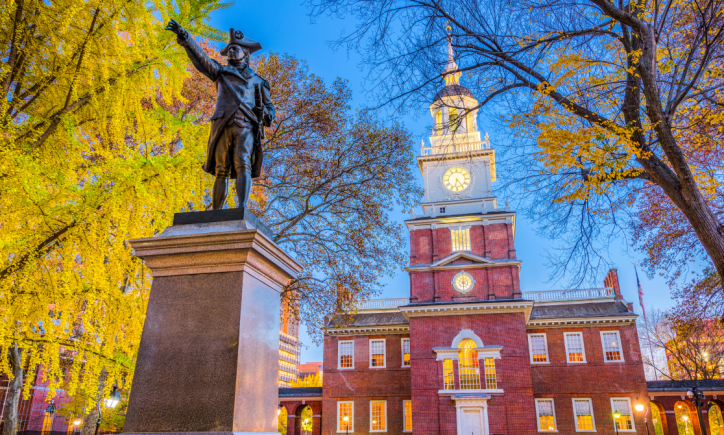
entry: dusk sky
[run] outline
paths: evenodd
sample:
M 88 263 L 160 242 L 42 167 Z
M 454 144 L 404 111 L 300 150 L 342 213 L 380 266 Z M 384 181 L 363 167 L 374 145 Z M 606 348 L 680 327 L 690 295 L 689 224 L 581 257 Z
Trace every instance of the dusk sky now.
M 273 52 L 290 54 L 307 62 L 311 72 L 321 77 L 329 84 L 338 77 L 347 80 L 354 93 L 354 104 L 359 107 L 377 102 L 365 100 L 364 88 L 370 83 L 364 83 L 366 72 L 360 65 L 360 58 L 357 54 L 330 48 L 330 42 L 345 32 L 354 29 L 354 21 L 350 19 L 325 18 L 310 20 L 308 8 L 299 1 L 264 0 L 260 1 L 236 1 L 231 8 L 214 13 L 211 25 L 226 30 L 231 27 L 243 31 L 247 37 L 261 42 L 263 47 L 261 54 Z M 536 234 L 535 222 L 528 221 L 524 216 L 518 214 L 516 230 L 516 247 L 518 258 L 523 261 L 521 276 L 522 291 L 548 290 L 566 288 L 565 282 L 548 282 L 550 274 L 546 267 L 546 249 L 552 242 Z M 641 255 L 636 253 L 621 240 L 618 246 L 611 247 L 610 256 L 618 271 L 621 287 L 625 299 L 634 303 L 635 311 L 640 314 L 633 263 L 641 260 Z M 659 277 L 651 280 L 639 271 L 647 308 L 669 309 L 673 304 L 665 280 Z M 401 120 L 414 136 L 414 148 L 418 154 L 420 139 L 426 140 L 432 121 L 426 106 L 409 113 Z M 409 297 L 409 281 L 406 272 L 401 270 L 395 278 L 387 280 L 380 298 Z M 302 324 L 301 331 L 302 348 L 301 363 L 322 361 L 322 348 L 314 345 L 306 333 L 306 328 Z M 478 121 L 481 132 L 492 131 L 492 120 L 486 119 L 485 109 L 481 109 Z M 397 212 L 394 217 L 401 223 L 407 216 Z M 498 166 L 499 179 L 504 177 L 505 168 Z M 604 275 L 594 279 L 602 288 Z M 491 146 L 496 148 L 496 137 L 491 133 Z M 505 203 L 505 198 L 499 196 L 498 200 L 501 205 Z M 417 179 L 421 183 L 420 173 L 416 172 Z M 460 84 L 465 86 L 464 77 Z

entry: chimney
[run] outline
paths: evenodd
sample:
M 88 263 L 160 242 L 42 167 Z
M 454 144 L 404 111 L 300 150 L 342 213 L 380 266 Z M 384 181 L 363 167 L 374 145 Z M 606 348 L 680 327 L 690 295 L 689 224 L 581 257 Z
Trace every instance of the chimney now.
M 615 295 L 615 300 L 622 300 L 623 298 L 620 289 L 619 281 L 617 273 L 617 269 L 613 268 L 608 271 L 608 272 L 604 280 L 604 287 L 613 287 Z

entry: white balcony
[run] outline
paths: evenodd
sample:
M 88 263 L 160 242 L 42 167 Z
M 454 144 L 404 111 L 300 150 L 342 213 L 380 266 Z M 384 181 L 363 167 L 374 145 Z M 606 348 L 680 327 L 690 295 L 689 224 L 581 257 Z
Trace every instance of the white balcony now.
M 585 300 L 593 299 L 614 298 L 615 294 L 613 287 L 607 287 L 605 288 L 577 289 L 567 290 L 540 291 L 536 292 L 522 292 L 522 299 L 532 300 L 536 302 L 566 301 Z
M 359 304 L 358 311 L 369 310 L 377 310 L 392 309 L 409 304 L 409 298 L 396 298 L 392 299 L 381 299 L 371 300 L 365 301 Z

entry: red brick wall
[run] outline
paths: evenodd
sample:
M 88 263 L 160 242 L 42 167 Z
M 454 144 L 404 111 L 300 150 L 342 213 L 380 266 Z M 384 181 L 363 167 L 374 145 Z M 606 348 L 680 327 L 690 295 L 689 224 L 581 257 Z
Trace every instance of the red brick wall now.
M 324 410 L 322 420 L 323 435 L 335 434 L 337 429 L 337 401 L 354 400 L 354 431 L 349 434 L 368 434 L 370 427 L 369 400 L 387 400 L 387 434 L 401 434 L 403 430 L 403 400 L 410 400 L 410 368 L 402 367 L 401 339 L 409 335 L 386 335 L 386 368 L 369 368 L 369 338 L 383 338 L 382 336 L 325 337 L 324 344 L 323 406 Z M 354 339 L 354 369 L 338 369 L 338 340 Z
M 648 406 L 648 396 L 636 329 L 634 325 L 619 327 L 555 328 L 528 330 L 529 333 L 538 332 L 546 333 L 550 364 L 532 364 L 532 372 L 533 390 L 536 398 L 553 398 L 559 433 L 575 433 L 575 427 L 572 398 L 592 398 L 597 432 L 601 434 L 614 434 L 610 397 L 630 397 L 632 407 L 637 403 L 643 403 Z M 624 362 L 604 362 L 603 351 L 600 332 L 604 330 L 618 330 L 621 338 Z M 584 344 L 586 363 L 567 363 L 564 339 L 564 332 L 582 332 Z M 633 410 L 636 433 L 645 434 L 643 416 Z
M 447 434 L 456 435 L 456 404 L 447 396 L 440 396 L 437 391 L 443 389 L 442 361 L 436 361 L 436 354 L 431 350 L 436 347 L 450 347 L 454 338 L 462 329 L 470 329 L 478 335 L 485 345 L 502 345 L 501 360 L 496 360 L 496 374 L 499 388 L 504 390 L 504 395 L 496 395 L 490 400 L 488 409 L 491 434 L 537 434 L 524 315 L 520 313 L 497 314 L 439 317 L 414 317 L 410 319 L 413 417 L 416 425 L 414 429 L 415 435 Z

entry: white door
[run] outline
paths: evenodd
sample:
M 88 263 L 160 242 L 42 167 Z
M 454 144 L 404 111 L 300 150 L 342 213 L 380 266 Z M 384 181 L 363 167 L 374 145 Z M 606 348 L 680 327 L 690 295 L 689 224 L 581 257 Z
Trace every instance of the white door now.
M 482 431 L 481 422 L 482 421 L 481 414 L 481 410 L 463 410 L 462 421 L 462 432 L 458 435 L 483 435 Z

